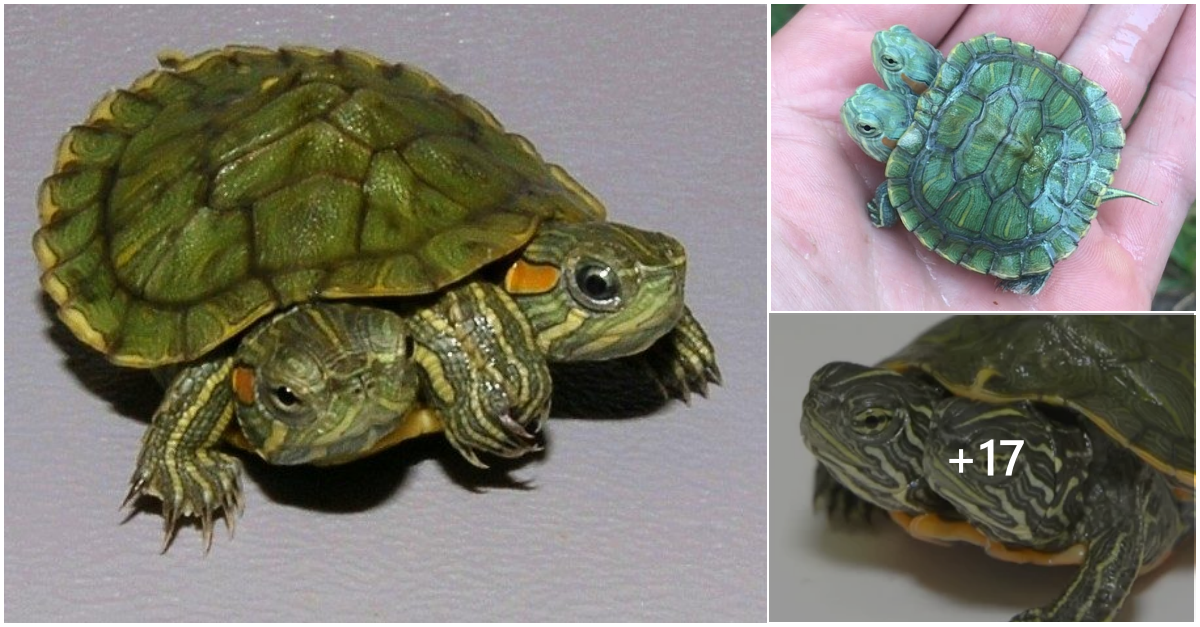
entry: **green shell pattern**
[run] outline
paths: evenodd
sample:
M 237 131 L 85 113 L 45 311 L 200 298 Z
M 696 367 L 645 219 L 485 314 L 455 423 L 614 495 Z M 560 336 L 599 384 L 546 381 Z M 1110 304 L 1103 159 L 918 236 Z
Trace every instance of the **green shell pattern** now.
M 60 317 L 83 340 L 122 365 L 150 367 L 196 359 L 273 310 L 310 299 L 416 295 L 433 292 L 522 247 L 543 220 L 604 220 L 604 207 L 562 169 L 544 162 L 527 139 L 508 133 L 483 107 L 465 96 L 454 94 L 421 70 L 350 51 L 229 47 L 193 56 L 163 55 L 162 67 L 100 100 L 84 124 L 74 127 L 61 141 L 54 173 L 43 183 L 39 200 L 42 227 L 33 242 L 44 271 L 43 286 L 60 307 Z
M 1005 279 L 1045 273 L 1074 251 L 1089 228 L 1105 190 L 1111 185 L 1125 138 L 1117 107 L 1107 98 L 1105 90 L 1072 67 L 1031 46 L 993 35 L 985 35 L 959 43 L 945 60 L 932 86 L 919 97 L 912 126 L 902 135 L 886 166 L 889 198 L 904 224 L 924 245 L 951 262 Z

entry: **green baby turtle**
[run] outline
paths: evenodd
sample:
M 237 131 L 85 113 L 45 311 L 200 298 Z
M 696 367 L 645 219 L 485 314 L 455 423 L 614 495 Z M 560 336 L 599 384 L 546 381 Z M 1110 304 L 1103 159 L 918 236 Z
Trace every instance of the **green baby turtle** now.
M 1117 614 L 1136 577 L 1163 562 L 1177 543 L 1194 531 L 1196 407 L 1195 402 L 1195 318 L 1187 316 L 961 316 L 939 324 L 875 368 L 836 361 L 815 372 L 804 402 L 801 430 L 805 443 L 818 459 L 817 500 L 859 515 L 881 507 L 911 536 L 937 543 L 964 541 L 982 546 L 994 558 L 1021 563 L 1079 565 L 1075 579 L 1055 602 L 1018 614 L 1017 620 L 1109 621 Z M 966 456 L 961 470 L 949 462 Z
M 900 25 L 876 34 L 872 47 L 873 62 L 887 89 L 870 84 L 860 86 L 841 108 L 841 120 L 850 135 L 871 158 L 886 162 L 885 177 L 866 209 L 876 227 L 889 227 L 899 220 L 923 245 L 954 264 L 999 278 L 999 288 L 1019 294 L 1036 294 L 1043 287 L 1054 265 L 1068 257 L 1086 234 L 1101 202 L 1124 197 L 1151 202 L 1135 194 L 1110 187 L 1125 140 L 1120 113 L 1101 87 L 1074 68 L 1031 46 L 989 33 L 958 44 L 944 60 L 938 50 Z
M 362 457 L 418 435 L 440 431 L 467 460 L 482 467 L 481 454 L 512 458 L 541 448 L 536 435 L 548 413 L 552 387 L 549 363 L 630 359 L 667 399 L 704 391 L 720 379 L 712 346 L 684 304 L 685 250 L 668 236 L 605 221 L 605 207 L 559 167 L 545 163 L 527 139 L 507 132 L 483 107 L 420 70 L 355 52 L 230 46 L 191 57 L 162 55 L 160 68 L 102 99 L 85 122 L 67 133 L 39 199 L 41 226 L 32 244 L 43 269 L 42 284 L 75 336 L 121 366 L 157 369 L 168 388 L 143 441 L 129 495 L 161 498 L 169 544 L 180 517 L 199 517 L 207 547 L 218 513 L 231 525 L 242 505 L 240 461 L 218 447 L 223 441 L 250 450 L 272 464 L 338 464 Z

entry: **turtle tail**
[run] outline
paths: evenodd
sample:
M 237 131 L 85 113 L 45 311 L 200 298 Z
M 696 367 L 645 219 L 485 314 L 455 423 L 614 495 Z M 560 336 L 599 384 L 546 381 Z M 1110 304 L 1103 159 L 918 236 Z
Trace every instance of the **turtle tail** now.
M 1137 199 L 1149 204 L 1157 206 L 1157 203 L 1154 202 L 1134 193 L 1109 187 L 1101 196 L 1100 202 L 1103 202 L 1120 198 L 1132 198 Z

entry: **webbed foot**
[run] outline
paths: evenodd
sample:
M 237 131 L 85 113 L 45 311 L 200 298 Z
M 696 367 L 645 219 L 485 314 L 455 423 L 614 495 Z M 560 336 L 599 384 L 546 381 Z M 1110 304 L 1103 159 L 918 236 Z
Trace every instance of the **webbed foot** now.
M 479 452 L 485 452 L 499 457 L 511 459 L 542 450 L 542 446 L 537 435 L 541 430 L 549 408 L 548 402 L 539 414 L 524 416 L 512 409 L 500 385 L 494 382 L 486 382 L 474 386 L 474 392 L 466 402 L 442 409 L 446 435 L 451 444 L 471 464 L 480 468 L 489 467 L 477 457 Z
M 886 180 L 877 189 L 874 198 L 867 205 L 867 210 L 869 218 L 872 224 L 878 228 L 887 228 L 893 226 L 899 219 L 899 215 L 891 203 L 888 197 L 887 186 Z
M 815 510 L 824 511 L 829 518 L 837 518 L 854 524 L 869 524 L 873 514 L 881 509 L 858 496 L 836 480 L 824 465 L 818 464 L 814 484 L 814 492 L 813 503 Z
M 996 285 L 1002 290 L 1017 294 L 1026 295 L 1035 295 L 1041 291 L 1045 284 L 1049 276 L 1049 272 L 1041 274 L 1028 276 L 1010 280 L 999 280 Z
M 231 455 L 215 451 L 205 451 L 186 457 L 164 455 L 148 447 L 143 449 L 131 481 L 131 487 L 125 501 L 125 506 L 143 495 L 161 500 L 164 520 L 164 552 L 168 549 L 174 538 L 182 518 L 194 516 L 200 519 L 205 552 L 210 551 L 213 535 L 213 520 L 220 512 L 232 536 L 236 520 L 243 508 L 241 480 L 242 468 L 241 462 Z M 147 440 L 155 439 L 154 433 L 148 433 Z
M 707 396 L 709 383 L 720 385 L 722 380 L 720 371 L 716 361 L 714 349 L 702 327 L 685 306 L 683 317 L 674 328 L 645 351 L 644 356 L 654 378 L 667 398 L 676 398 L 689 403 L 691 393 L 698 393 L 702 396 Z
M 143 495 L 161 499 L 165 530 L 163 552 L 169 548 L 182 518 L 194 516 L 200 519 L 206 553 L 211 548 L 213 520 L 220 511 L 232 535 L 236 517 L 242 512 L 241 462 L 230 455 L 214 450 L 233 415 L 232 386 L 228 383 L 233 360 L 225 356 L 187 366 L 176 374 L 146 433 L 125 505 Z

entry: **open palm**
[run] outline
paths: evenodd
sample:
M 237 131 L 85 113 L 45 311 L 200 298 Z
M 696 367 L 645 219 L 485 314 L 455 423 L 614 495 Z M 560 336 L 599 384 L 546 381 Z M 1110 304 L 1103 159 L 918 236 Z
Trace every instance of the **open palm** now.
M 865 7 L 809 5 L 772 39 L 772 308 L 777 310 L 942 309 L 967 310 L 1147 310 L 1172 246 L 1195 195 L 1195 7 L 974 6 L 964 10 L 947 6 L 892 5 Z M 867 156 L 847 135 L 838 116 L 843 101 L 862 83 L 882 84 L 871 64 L 870 47 L 874 32 L 902 23 L 946 54 L 959 41 L 988 32 L 1030 44 L 1073 65 L 1104 88 L 1122 113 L 1128 137 L 1112 187 L 1134 191 L 1160 204 L 1153 207 L 1128 198 L 1106 202 L 1074 255 L 1057 265 L 1041 293 L 1033 297 L 998 291 L 995 278 L 952 265 L 920 244 L 902 225 L 877 230 L 868 220 L 865 207 L 883 178 L 883 165 Z M 1128 123 L 1144 94 L 1145 100 L 1133 126 Z

